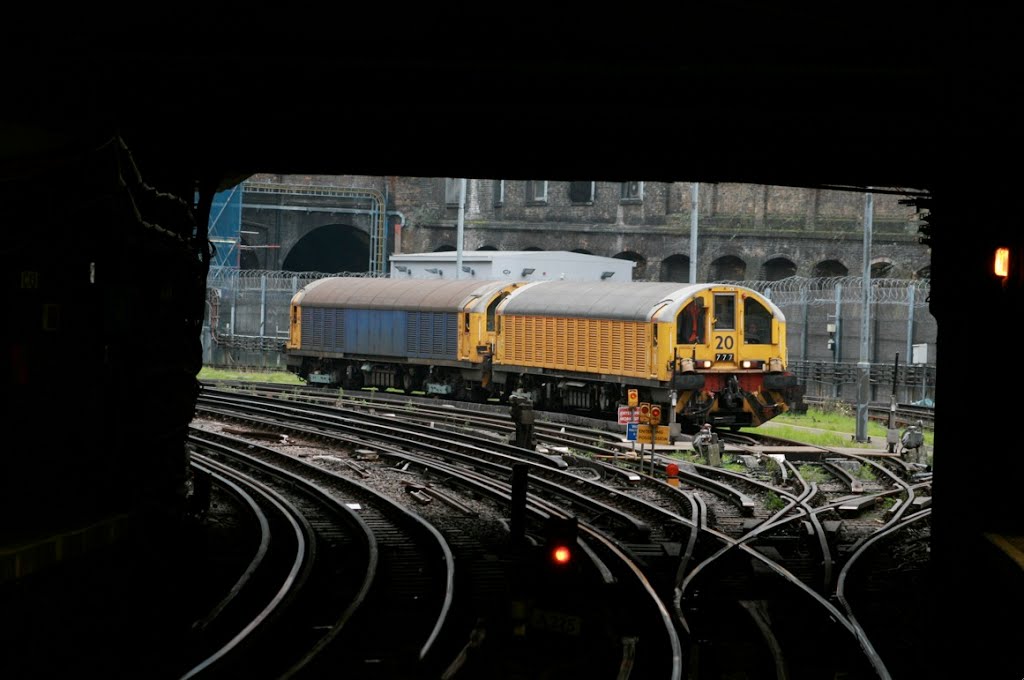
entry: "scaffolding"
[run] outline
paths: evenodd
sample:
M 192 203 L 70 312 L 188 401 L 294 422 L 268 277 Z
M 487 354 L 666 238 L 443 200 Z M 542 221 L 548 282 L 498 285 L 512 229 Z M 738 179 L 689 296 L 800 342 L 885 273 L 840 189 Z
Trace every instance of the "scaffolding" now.
M 214 248 L 211 267 L 238 267 L 240 263 L 240 241 L 242 206 L 242 192 L 237 185 L 229 190 L 216 193 L 213 198 L 209 217 L 208 237 Z
M 360 214 L 367 215 L 370 223 L 369 234 L 369 255 L 368 270 L 371 275 L 383 275 L 387 274 L 386 211 L 386 198 L 380 191 L 370 188 L 345 188 L 311 185 L 299 185 L 246 181 L 241 184 L 246 194 L 282 195 L 313 197 L 330 197 L 338 199 L 343 205 L 332 208 L 331 212 Z

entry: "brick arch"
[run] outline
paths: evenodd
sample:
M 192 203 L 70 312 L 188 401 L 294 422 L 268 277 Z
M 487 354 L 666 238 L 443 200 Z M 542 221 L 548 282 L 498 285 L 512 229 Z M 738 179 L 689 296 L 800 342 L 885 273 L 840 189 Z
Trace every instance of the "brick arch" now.
M 812 276 L 818 278 L 840 277 L 849 275 L 849 268 L 838 260 L 832 259 L 819 261 L 813 268 Z
M 314 271 L 324 273 L 365 272 L 370 271 L 369 254 L 369 234 L 360 228 L 345 224 L 331 224 L 318 227 L 304 234 L 288 251 L 282 262 L 282 269 L 289 271 Z
M 634 262 L 632 276 L 632 280 L 638 281 L 646 280 L 646 272 L 647 260 L 640 254 L 633 251 L 622 251 L 612 256 L 614 259 L 622 259 Z
M 708 281 L 717 281 L 722 280 L 737 281 L 741 281 L 746 279 L 747 264 L 745 260 L 736 255 L 728 254 L 715 258 L 709 265 Z
M 871 279 L 884 278 L 895 278 L 899 277 L 899 268 L 895 262 L 890 258 L 884 257 L 876 257 L 871 260 Z
M 798 265 L 791 258 L 783 256 L 777 256 L 767 259 L 761 266 L 761 272 L 758 279 L 769 281 L 776 281 L 798 274 Z
M 662 260 L 660 267 L 660 273 L 659 280 L 666 282 L 676 282 L 685 283 L 689 282 L 690 259 L 688 255 L 678 254 L 672 254 Z

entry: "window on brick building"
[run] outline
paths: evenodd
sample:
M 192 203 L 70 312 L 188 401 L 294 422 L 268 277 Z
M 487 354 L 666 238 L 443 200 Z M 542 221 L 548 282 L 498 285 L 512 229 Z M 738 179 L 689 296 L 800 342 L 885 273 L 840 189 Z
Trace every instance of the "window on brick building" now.
M 494 206 L 499 207 L 503 205 L 504 201 L 505 180 L 494 180 L 493 184 L 494 192 Z
M 547 202 L 547 194 L 548 182 L 545 180 L 532 180 L 526 182 L 526 200 L 529 202 Z
M 569 187 L 570 201 L 575 204 L 591 204 L 594 200 L 596 187 L 596 183 L 592 181 L 572 181 Z
M 621 183 L 621 191 L 620 200 L 623 202 L 637 202 L 642 200 L 643 196 L 643 188 L 644 183 L 641 181 L 630 181 Z

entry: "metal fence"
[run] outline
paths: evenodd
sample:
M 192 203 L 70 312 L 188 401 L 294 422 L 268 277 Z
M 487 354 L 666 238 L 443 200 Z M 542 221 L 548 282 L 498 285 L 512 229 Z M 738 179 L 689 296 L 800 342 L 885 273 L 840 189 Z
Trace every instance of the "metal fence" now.
M 786 316 L 790 368 L 796 372 L 809 395 L 857 401 L 861 360 L 866 360 L 872 401 L 888 401 L 893 393 L 899 403 L 934 403 L 936 382 L 937 324 L 929 309 L 930 284 L 927 280 L 871 279 L 866 292 L 861 277 L 806 278 L 790 277 L 775 281 L 727 281 L 759 290 L 778 305 Z M 865 324 L 865 300 L 868 311 Z
M 894 393 L 899 403 L 935 403 L 936 322 L 928 310 L 929 282 L 892 279 L 871 279 L 867 297 L 869 313 L 865 329 L 863 313 L 865 291 L 860 277 L 814 278 L 792 277 L 775 281 L 722 281 L 759 290 L 779 306 L 786 316 L 790 366 L 805 387 L 806 395 L 857 401 L 862 350 L 866 355 L 872 401 L 888 401 Z M 310 272 L 240 270 L 230 267 L 214 267 L 208 276 L 206 321 L 203 334 L 204 364 L 223 367 L 283 369 L 286 365 L 283 350 L 289 327 L 289 304 L 294 294 L 309 282 L 331 276 L 375 276 L 366 272 L 329 274 Z
M 231 267 L 211 268 L 207 281 L 206 315 L 203 331 L 204 364 L 221 367 L 285 369 L 284 345 L 289 332 L 289 308 L 291 299 L 303 286 L 317 279 L 335 276 L 371 276 L 364 272 L 346 272 L 330 274 L 318 272 L 297 272 L 258 270 L 241 270 Z

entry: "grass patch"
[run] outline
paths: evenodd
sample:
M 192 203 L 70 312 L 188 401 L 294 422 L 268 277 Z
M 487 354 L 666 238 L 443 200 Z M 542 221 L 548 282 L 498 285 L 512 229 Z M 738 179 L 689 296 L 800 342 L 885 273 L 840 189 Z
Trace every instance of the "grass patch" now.
M 778 432 L 779 437 L 807 443 L 828 446 L 860 447 L 869 445 L 856 442 L 850 438 L 857 432 L 857 418 L 840 410 L 824 411 L 809 407 L 805 415 L 789 412 L 781 414 L 770 421 L 773 425 L 793 427 L 772 427 L 772 433 Z M 815 433 L 800 432 L 802 427 L 833 431 L 838 433 L 838 439 L 828 439 L 831 443 L 810 439 Z M 867 424 L 867 435 L 873 438 L 881 438 L 884 442 L 888 429 L 880 423 L 869 420 Z M 923 431 L 925 446 L 934 447 L 934 431 L 925 427 Z M 767 432 L 768 428 L 762 429 L 754 428 L 747 431 Z M 903 428 L 899 431 L 902 435 Z
M 252 371 L 221 369 L 213 368 L 204 366 L 197 376 L 199 380 L 229 380 L 262 382 L 298 385 L 305 384 L 295 374 L 285 371 Z
M 798 471 L 800 475 L 805 481 L 815 483 L 823 482 L 830 479 L 830 475 L 816 465 L 805 464 L 798 467 Z
M 769 491 L 766 496 L 765 506 L 768 511 L 773 512 L 779 511 L 785 507 L 785 501 L 773 491 Z
M 851 438 L 852 430 L 847 432 L 839 431 L 815 431 L 784 425 L 756 428 L 744 428 L 745 431 L 771 435 L 779 438 L 815 445 L 829 447 L 874 448 L 873 442 L 858 442 Z M 885 435 L 884 431 L 880 436 L 884 441 Z
M 874 481 L 876 478 L 876 474 L 870 465 L 866 464 L 862 464 L 855 476 L 860 479 L 868 481 Z

